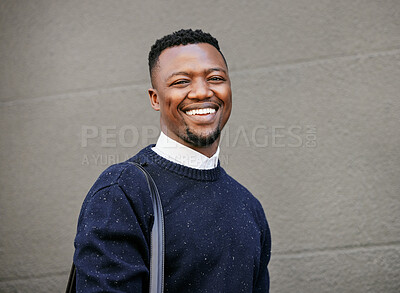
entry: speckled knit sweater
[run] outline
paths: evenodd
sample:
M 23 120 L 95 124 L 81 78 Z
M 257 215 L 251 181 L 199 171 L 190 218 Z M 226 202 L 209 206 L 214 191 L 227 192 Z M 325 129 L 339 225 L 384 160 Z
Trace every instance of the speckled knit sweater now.
M 143 164 L 155 180 L 162 200 L 165 222 L 165 292 L 179 293 L 184 292 L 214 292 L 219 293 L 250 292 L 269 292 L 269 278 L 267 266 L 270 258 L 271 239 L 268 225 L 261 204 L 251 193 L 231 177 L 219 166 L 210 170 L 201 170 L 189 168 L 166 160 L 153 151 L 149 145 L 128 161 L 135 161 Z M 79 219 L 75 244 L 74 262 L 77 268 L 77 292 L 148 292 L 150 251 L 150 234 L 153 217 L 152 204 L 146 180 L 142 172 L 135 166 L 127 162 L 123 162 L 110 167 L 102 173 L 89 192 L 83 204 Z

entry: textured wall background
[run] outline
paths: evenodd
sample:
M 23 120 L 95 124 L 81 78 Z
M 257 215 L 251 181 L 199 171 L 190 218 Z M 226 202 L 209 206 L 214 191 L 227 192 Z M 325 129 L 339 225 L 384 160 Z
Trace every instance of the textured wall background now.
M 72 258 L 76 222 L 83 198 L 100 172 L 115 161 L 122 161 L 149 143 L 156 142 L 158 117 L 150 108 L 146 92 L 149 85 L 147 69 L 147 53 L 155 39 L 180 28 L 202 28 L 216 36 L 229 63 L 234 93 L 234 110 L 223 138 L 221 160 L 226 169 L 260 199 L 268 216 L 273 235 L 273 254 L 270 266 L 272 292 L 399 292 L 400 288 L 400 96 L 400 1 L 359 0 L 199 1 L 65 1 L 43 0 L 39 1 L 3 0 L 0 4 L 0 236 L 0 292 L 63 292 Z M 81 139 L 86 126 L 92 131 L 99 131 L 97 138 Z

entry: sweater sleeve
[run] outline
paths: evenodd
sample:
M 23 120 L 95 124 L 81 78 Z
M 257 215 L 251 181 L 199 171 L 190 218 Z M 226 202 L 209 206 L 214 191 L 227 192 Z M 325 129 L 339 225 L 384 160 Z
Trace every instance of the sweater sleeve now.
M 260 259 L 258 275 L 255 284 L 255 288 L 253 292 L 262 293 L 269 292 L 270 284 L 270 280 L 269 276 L 268 265 L 270 260 L 271 252 L 271 236 L 269 227 L 266 218 L 263 212 L 264 218 L 264 228 L 262 233 L 261 250 L 261 255 Z
M 117 184 L 115 184 L 101 189 L 85 200 L 79 219 L 77 233 L 75 240 L 75 251 L 74 260 L 77 270 L 77 292 L 148 292 L 149 272 L 148 266 L 150 257 L 149 244 L 148 221 L 145 220 L 146 216 L 140 213 L 143 209 L 134 207 L 132 201 Z

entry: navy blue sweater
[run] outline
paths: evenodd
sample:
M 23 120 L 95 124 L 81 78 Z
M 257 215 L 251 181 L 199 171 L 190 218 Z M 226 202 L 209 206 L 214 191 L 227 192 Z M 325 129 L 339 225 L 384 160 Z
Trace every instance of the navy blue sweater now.
M 165 292 L 179 293 L 184 292 L 264 292 L 269 292 L 269 278 L 267 266 L 270 258 L 271 239 L 267 222 L 261 204 L 251 193 L 231 177 L 219 166 L 210 170 L 201 170 L 189 168 L 164 159 L 151 150 L 151 144 L 129 160 L 144 163 L 155 181 L 160 193 L 164 212 L 165 224 Z M 153 210 L 146 180 L 142 172 L 134 165 L 124 162 L 110 167 L 103 172 L 89 192 L 84 201 L 79 218 L 75 246 L 74 262 L 77 268 L 77 292 L 148 292 L 150 251 L 150 234 L 153 218 Z

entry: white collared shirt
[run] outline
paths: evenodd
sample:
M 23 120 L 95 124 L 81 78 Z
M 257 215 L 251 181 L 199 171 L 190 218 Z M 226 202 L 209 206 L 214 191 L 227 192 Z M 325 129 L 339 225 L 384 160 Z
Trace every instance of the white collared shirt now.
M 156 144 L 152 149 L 155 152 L 162 157 L 168 160 L 178 164 L 183 165 L 190 168 L 207 170 L 217 167 L 220 149 L 218 146 L 216 153 L 210 158 L 170 138 L 162 132 L 161 132 Z

